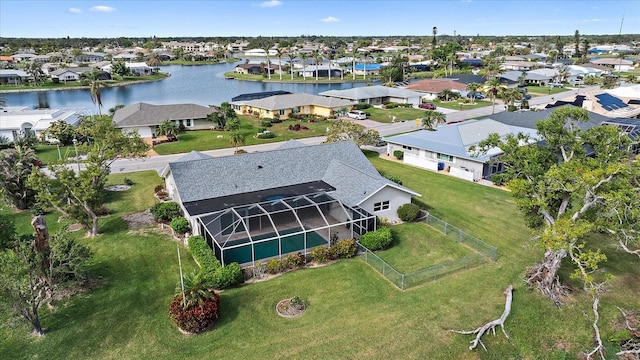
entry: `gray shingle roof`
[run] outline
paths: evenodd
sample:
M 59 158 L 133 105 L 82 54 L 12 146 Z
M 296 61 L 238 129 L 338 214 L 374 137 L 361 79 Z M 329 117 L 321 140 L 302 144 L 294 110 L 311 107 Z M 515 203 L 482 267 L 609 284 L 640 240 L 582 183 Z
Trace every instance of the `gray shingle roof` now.
M 212 157 L 203 153 L 199 152 L 195 150 L 192 150 L 192 151 L 176 160 L 176 162 L 181 162 L 206 159 L 211 159 Z
M 369 192 L 379 188 L 388 182 L 376 170 L 353 141 L 326 144 L 280 148 L 275 150 L 184 162 L 176 162 L 168 164 L 183 203 L 193 202 L 239 194 L 248 193 L 323 180 L 337 189 L 340 199 L 350 204 L 356 204 L 369 196 Z M 413 193 L 409 190 L 396 185 L 400 189 Z M 350 190 L 357 187 L 357 191 Z M 366 190 L 367 194 L 362 193 Z
M 535 129 L 538 121 L 549 118 L 551 112 L 557 109 L 557 108 L 550 108 L 538 111 L 527 111 L 507 112 L 503 112 L 491 115 L 488 118 L 507 125 L 516 126 L 533 129 Z M 588 122 L 580 122 L 576 125 L 584 130 L 594 126 L 600 125 L 604 121 L 609 121 L 612 119 L 592 112 L 588 112 L 589 120 Z M 568 107 L 572 105 L 564 105 Z
M 165 120 L 190 119 L 204 119 L 207 115 L 216 111 L 212 108 L 194 104 L 155 105 L 144 103 L 137 103 L 129 105 L 117 110 L 113 116 L 113 120 L 117 127 L 133 127 L 140 126 L 159 125 Z
M 418 92 L 404 89 L 387 87 L 385 86 L 366 86 L 343 90 L 331 90 L 319 93 L 319 95 L 328 96 L 353 100 L 374 98 L 387 97 L 410 98 L 420 97 L 423 95 Z
M 422 130 L 405 134 L 384 138 L 389 143 L 402 145 L 415 148 L 424 149 L 434 152 L 450 155 L 461 158 L 483 161 L 487 160 L 494 153 L 490 153 L 480 156 L 474 156 L 470 153 L 469 148 L 474 145 L 485 139 L 492 133 L 496 133 L 501 136 L 505 136 L 510 133 L 514 133 L 523 132 L 535 137 L 535 129 L 507 125 L 490 119 L 473 120 L 451 125 L 439 127 L 434 131 Z

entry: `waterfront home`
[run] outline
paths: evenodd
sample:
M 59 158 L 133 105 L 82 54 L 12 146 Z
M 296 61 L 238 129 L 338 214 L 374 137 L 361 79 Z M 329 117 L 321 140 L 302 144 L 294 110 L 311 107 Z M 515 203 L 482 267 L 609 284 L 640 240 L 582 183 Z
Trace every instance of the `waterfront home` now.
M 6 137 L 9 141 L 13 141 L 21 134 L 33 133 L 39 138 L 42 132 L 48 128 L 53 123 L 60 120 L 74 126 L 78 125 L 81 120 L 80 115 L 74 111 L 58 109 L 38 109 L 34 110 L 27 107 L 0 107 L 0 136 Z M 48 141 L 57 142 L 56 139 L 47 138 Z
M 421 102 L 422 94 L 418 92 L 404 89 L 375 85 L 377 86 L 368 86 L 342 90 L 330 90 L 319 93 L 318 95 L 332 97 L 340 99 L 348 100 L 354 103 L 365 103 L 373 105 L 382 105 L 390 102 L 401 103 L 409 103 L 418 106 Z
M 0 69 L 0 84 L 5 85 L 18 85 L 24 83 L 33 79 L 33 76 L 29 74 L 22 70 L 12 69 Z
M 246 115 L 251 115 L 260 118 L 264 118 L 285 119 L 292 115 L 312 115 L 326 117 L 332 117 L 345 110 L 350 110 L 353 105 L 351 101 L 340 99 L 304 93 L 298 93 L 294 94 L 285 94 L 275 95 L 257 99 L 235 101 L 229 102 L 237 114 Z

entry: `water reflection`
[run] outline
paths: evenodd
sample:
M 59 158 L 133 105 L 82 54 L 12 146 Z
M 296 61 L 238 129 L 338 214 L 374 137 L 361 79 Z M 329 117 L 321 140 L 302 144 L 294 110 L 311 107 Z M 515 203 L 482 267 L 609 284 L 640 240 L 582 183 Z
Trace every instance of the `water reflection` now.
M 202 105 L 218 105 L 223 102 L 230 101 L 232 97 L 245 93 L 279 90 L 289 91 L 295 93 L 303 92 L 315 94 L 324 91 L 334 89 L 346 89 L 366 85 L 362 83 L 345 83 L 341 84 L 293 83 L 294 84 L 230 80 L 224 78 L 224 73 L 233 70 L 237 63 L 225 64 L 190 66 L 171 65 L 160 67 L 163 72 L 171 74 L 166 80 L 123 86 L 106 87 L 101 90 L 103 108 L 108 109 L 120 104 L 127 105 L 137 102 L 145 102 L 153 104 L 163 104 L 192 103 Z M 86 88 L 81 90 L 45 91 L 0 94 L 5 99 L 8 106 L 51 107 L 74 108 L 85 109 L 90 112 L 97 113 L 97 107 L 92 103 L 90 93 Z

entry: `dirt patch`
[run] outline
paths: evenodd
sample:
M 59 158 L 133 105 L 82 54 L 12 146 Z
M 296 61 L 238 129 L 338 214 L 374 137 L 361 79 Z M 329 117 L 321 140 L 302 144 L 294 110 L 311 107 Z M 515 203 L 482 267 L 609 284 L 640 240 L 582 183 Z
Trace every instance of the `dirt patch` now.
M 68 230 L 72 232 L 78 231 L 82 229 L 82 225 L 80 224 L 75 223 L 68 226 Z
M 119 185 L 113 185 L 105 187 L 105 190 L 110 191 L 126 191 L 132 188 L 130 187 L 132 186 L 121 184 Z
M 137 229 L 149 227 L 156 224 L 154 220 L 153 215 L 151 214 L 149 209 L 148 209 L 141 212 L 135 213 L 121 217 L 128 225 L 128 229 Z
M 300 316 L 306 309 L 306 305 L 303 303 L 293 304 L 291 299 L 284 299 L 279 302 L 276 306 L 276 311 L 279 316 L 287 318 L 292 318 Z

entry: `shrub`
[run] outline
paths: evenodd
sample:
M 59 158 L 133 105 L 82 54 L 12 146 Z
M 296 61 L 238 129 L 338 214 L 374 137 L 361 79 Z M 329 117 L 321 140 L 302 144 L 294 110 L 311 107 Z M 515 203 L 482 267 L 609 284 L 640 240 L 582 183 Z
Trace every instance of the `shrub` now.
M 176 233 L 183 234 L 189 231 L 189 225 L 188 220 L 184 217 L 178 217 L 171 220 L 170 226 Z
M 394 175 L 386 175 L 388 176 L 384 176 L 389 180 L 390 180 L 400 185 L 404 184 L 403 183 L 402 180 L 398 177 Z
M 406 222 L 408 221 L 412 221 L 416 219 L 420 211 L 419 207 L 415 204 L 411 203 L 408 203 L 403 205 L 398 208 L 397 213 L 399 217 L 401 220 Z
M 327 261 L 330 257 L 330 249 L 324 246 L 320 246 L 315 248 L 310 252 L 311 259 L 315 262 L 322 263 Z
M 507 111 L 512 112 L 517 111 L 518 109 L 518 107 L 516 106 L 510 105 L 509 107 L 508 105 Z
M 134 184 L 133 180 L 130 179 L 126 177 L 124 179 L 124 184 L 128 186 L 130 186 L 134 185 Z
M 156 222 L 167 222 L 175 218 L 180 216 L 180 209 L 179 205 L 175 202 L 165 202 L 159 203 L 154 205 L 150 210 Z
M 257 137 L 259 139 L 268 139 L 275 138 L 275 134 L 274 134 L 270 132 L 264 132 L 257 134 L 256 138 Z
M 354 256 L 357 252 L 358 247 L 356 241 L 353 239 L 345 239 L 338 241 L 331 247 L 330 251 L 330 255 L 335 259 L 350 258 Z
M 154 193 L 157 193 L 161 191 L 165 191 L 165 189 L 164 185 L 157 185 L 154 189 Z
M 272 120 L 266 120 L 266 119 L 261 122 L 261 125 L 266 128 L 267 127 L 271 127 L 272 125 Z
M 358 110 L 362 110 L 367 109 L 371 107 L 371 105 L 366 103 L 357 103 L 353 105 L 353 109 Z
M 244 279 L 242 269 L 238 263 L 232 263 L 223 267 L 219 267 L 213 271 L 212 275 L 212 279 L 214 288 L 219 289 L 223 289 L 242 283 Z
M 491 180 L 495 185 L 500 186 L 504 185 L 506 181 L 505 180 L 505 174 L 496 174 L 491 177 Z
M 404 156 L 404 152 L 400 150 L 396 150 L 393 152 L 393 156 L 397 158 L 398 160 L 402 160 Z
M 219 296 L 217 293 L 213 293 L 213 297 L 203 299 L 203 301 L 192 306 L 186 309 L 183 308 L 182 301 L 182 296 L 175 297 L 171 303 L 169 309 L 169 313 L 170 317 L 180 329 L 192 333 L 199 333 L 205 330 L 211 326 L 219 316 Z
M 384 227 L 375 231 L 369 232 L 365 234 L 360 237 L 359 241 L 362 245 L 370 250 L 375 250 L 384 249 L 390 246 L 392 242 L 393 238 L 389 227 Z
M 199 236 L 191 236 L 188 240 L 188 244 L 189 250 L 197 262 L 202 268 L 215 269 L 221 267 L 219 260 L 214 255 L 212 250 L 209 246 L 203 236 L 197 235 Z
M 279 260 L 274 258 L 267 261 L 266 266 L 265 268 L 267 273 L 274 274 L 280 272 L 281 268 L 281 264 Z
M 299 268 L 303 266 L 305 262 L 305 256 L 300 253 L 296 254 L 288 254 L 281 262 L 281 267 L 284 269 L 294 269 Z

